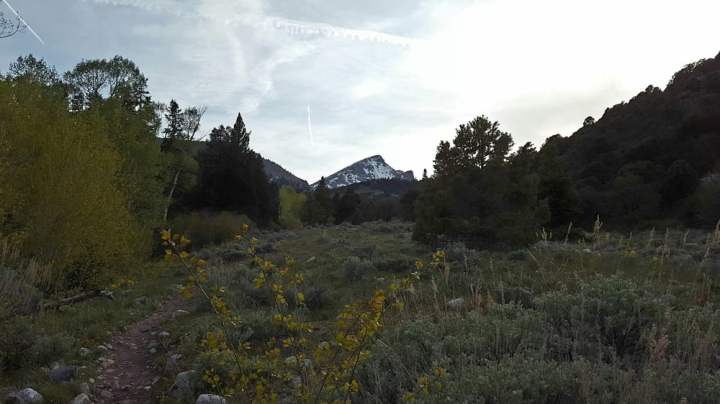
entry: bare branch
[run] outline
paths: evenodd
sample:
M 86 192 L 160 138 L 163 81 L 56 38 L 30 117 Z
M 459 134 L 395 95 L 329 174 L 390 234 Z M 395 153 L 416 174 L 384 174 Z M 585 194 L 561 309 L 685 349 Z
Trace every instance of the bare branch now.
M 27 27 L 20 17 L 16 17 L 14 20 L 6 17 L 4 13 L 0 12 L 0 39 L 10 37 L 18 33 L 23 30 Z

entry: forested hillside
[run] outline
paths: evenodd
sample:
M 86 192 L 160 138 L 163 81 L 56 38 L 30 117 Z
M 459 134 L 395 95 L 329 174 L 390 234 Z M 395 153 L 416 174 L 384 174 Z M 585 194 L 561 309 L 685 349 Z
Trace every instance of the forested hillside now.
M 512 135 L 502 130 L 499 123 L 482 116 L 460 126 L 452 143 L 441 142 L 437 150 L 434 175 L 426 184 L 416 206 L 416 239 L 428 242 L 444 238 L 461 240 L 478 245 L 521 244 L 529 242 L 540 228 L 559 231 L 573 225 L 588 227 L 599 218 L 616 228 L 628 230 L 669 226 L 714 227 L 720 217 L 720 184 L 717 180 L 720 157 L 720 56 L 693 63 L 676 73 L 664 91 L 651 86 L 626 103 L 609 108 L 598 121 L 589 116 L 578 131 L 568 138 L 557 135 L 548 138 L 539 149 L 529 142 L 515 149 Z
M 692 226 L 712 226 L 720 214 L 716 204 L 708 203 L 719 196 L 717 183 L 712 176 L 720 171 L 720 54 L 715 58 L 692 63 L 676 73 L 664 90 L 651 86 L 627 102 L 609 108 L 597 122 L 590 120 L 569 138 L 550 138 L 547 143 L 555 147 L 573 177 L 580 201 L 580 212 L 586 220 L 594 214 L 599 214 L 615 224 L 636 225 L 665 220 L 677 222 Z

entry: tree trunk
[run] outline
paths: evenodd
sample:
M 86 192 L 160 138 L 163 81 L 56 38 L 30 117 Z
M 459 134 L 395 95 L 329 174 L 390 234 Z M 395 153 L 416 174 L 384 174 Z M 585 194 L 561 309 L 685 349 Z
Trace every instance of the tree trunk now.
M 182 171 L 180 168 L 176 173 L 174 177 L 173 183 L 168 195 L 164 212 L 163 220 L 163 224 L 167 224 L 167 219 L 170 206 L 171 205 L 173 196 L 179 179 L 179 177 Z

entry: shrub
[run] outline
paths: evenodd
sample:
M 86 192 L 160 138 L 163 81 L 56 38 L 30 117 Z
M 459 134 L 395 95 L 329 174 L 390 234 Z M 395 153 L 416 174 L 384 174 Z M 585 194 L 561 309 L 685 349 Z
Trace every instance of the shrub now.
M 512 261 L 524 261 L 528 259 L 529 255 L 527 251 L 522 249 L 517 249 L 519 250 L 514 250 L 508 253 L 508 259 Z
M 61 333 L 62 334 L 48 335 L 40 336 L 34 344 L 30 352 L 30 356 L 35 364 L 45 366 L 50 364 L 54 361 L 61 359 L 71 351 L 75 343 L 75 339 L 69 335 Z
M 514 305 L 495 305 L 484 315 L 474 311 L 465 317 L 443 317 L 436 323 L 423 320 L 403 323 L 393 330 L 385 332 L 380 343 L 373 346 L 371 358 L 362 368 L 360 374 L 361 385 L 367 390 L 366 394 L 378 402 L 394 402 L 403 397 L 403 392 L 414 390 L 417 378 L 430 372 L 440 364 L 448 365 L 451 376 L 456 368 L 459 374 L 462 368 L 474 364 L 483 364 L 518 356 L 542 357 L 542 349 L 545 334 L 544 317 L 541 313 Z M 465 399 L 451 402 L 478 402 Z
M 235 235 L 242 233 L 244 224 L 251 224 L 250 219 L 246 216 L 228 212 L 221 212 L 217 213 L 202 211 L 179 216 L 173 220 L 173 230 L 186 235 L 192 242 L 193 248 L 200 248 L 207 245 L 215 244 L 219 244 L 233 239 Z
M 37 338 L 35 331 L 29 323 L 29 319 L 17 317 L 13 320 L 0 324 L 0 370 L 16 370 L 22 368 L 31 361 L 31 357 L 30 352 Z
M 308 309 L 313 310 L 318 310 L 326 307 L 331 304 L 331 300 L 327 293 L 327 290 L 323 287 L 311 285 L 312 286 L 307 286 L 304 293 L 305 297 L 305 304 Z
M 571 293 L 560 291 L 549 292 L 535 299 L 536 307 L 546 314 L 553 331 L 553 345 L 561 356 L 573 357 L 577 355 L 592 356 L 601 355 L 616 355 L 621 358 L 638 354 L 644 349 L 642 338 L 643 330 L 648 329 L 662 318 L 663 313 L 672 307 L 664 296 L 654 293 L 648 288 L 641 288 L 634 282 L 616 277 L 604 278 L 598 277 L 581 284 L 579 292 Z
M 372 259 L 375 255 L 377 252 L 377 248 L 373 245 L 369 245 L 371 246 L 364 246 L 356 247 L 352 249 L 352 254 L 355 256 L 366 259 Z
M 396 273 L 407 273 L 415 270 L 415 261 L 407 257 L 391 257 L 387 258 L 377 258 L 373 260 L 373 264 L 375 268 L 379 271 L 383 272 Z
M 343 266 L 343 270 L 344 278 L 349 281 L 356 281 L 362 279 L 366 273 L 374 271 L 375 269 L 371 261 L 361 259 L 355 256 L 350 256 L 345 262 Z
M 452 261 L 463 262 L 477 257 L 477 251 L 472 249 L 467 248 L 464 243 L 460 242 L 451 242 L 446 245 L 445 249 L 444 249 L 449 260 Z

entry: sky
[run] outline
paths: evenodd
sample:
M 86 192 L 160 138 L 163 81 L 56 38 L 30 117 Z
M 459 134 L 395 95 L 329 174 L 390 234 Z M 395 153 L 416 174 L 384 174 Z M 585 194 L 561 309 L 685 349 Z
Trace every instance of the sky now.
M 119 54 L 136 62 L 148 79 L 152 98 L 163 103 L 175 98 L 182 106 L 207 106 L 201 132 L 206 133 L 219 124 L 232 125 L 239 111 L 252 132 L 251 147 L 311 183 L 365 157 L 380 154 L 396 169 L 431 172 L 436 146 L 442 140 L 452 140 L 457 126 L 481 114 L 498 121 L 519 145 L 530 141 L 540 146 L 545 138 L 554 134 L 571 135 L 588 115 L 599 118 L 607 107 L 625 101 L 651 84 L 664 88 L 673 73 L 692 61 L 716 56 L 720 50 L 719 2 L 715 0 L 543 0 L 8 0 L 42 39 L 44 44 L 28 31 L 0 41 L 0 67 L 3 71 L 19 55 L 35 54 L 64 73 L 82 59 L 109 58 Z M 10 9 L 0 2 L 0 10 L 7 15 Z

